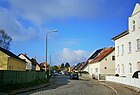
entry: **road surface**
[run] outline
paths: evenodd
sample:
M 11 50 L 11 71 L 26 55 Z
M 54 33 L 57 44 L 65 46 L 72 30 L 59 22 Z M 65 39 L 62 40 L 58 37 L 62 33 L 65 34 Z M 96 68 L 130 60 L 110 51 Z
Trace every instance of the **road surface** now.
M 81 80 L 83 79 L 77 80 L 71 80 L 67 78 L 69 77 L 62 75 L 60 76 L 56 76 L 55 81 L 55 83 L 49 86 L 42 88 L 39 89 L 34 91 L 23 93 L 17 94 L 20 95 L 139 95 L 139 94 L 129 89 L 125 89 L 122 87 L 117 85 L 116 87 L 118 87 L 117 90 L 113 90 L 110 88 L 106 86 L 105 86 L 96 80 L 90 80 L 86 79 L 85 81 L 85 79 Z M 115 86 L 113 84 L 113 83 L 111 85 Z M 116 93 L 115 91 L 119 91 Z M 126 91 L 123 91 L 124 90 Z

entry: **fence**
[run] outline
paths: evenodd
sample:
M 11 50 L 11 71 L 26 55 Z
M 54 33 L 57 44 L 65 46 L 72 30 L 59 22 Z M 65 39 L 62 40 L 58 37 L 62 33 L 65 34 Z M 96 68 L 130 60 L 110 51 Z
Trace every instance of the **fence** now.
M 140 79 L 131 78 L 121 77 L 110 76 L 106 76 L 106 80 L 109 81 L 120 83 L 132 86 L 139 88 L 140 88 Z
M 32 71 L 16 71 L 4 70 L 0 70 L 0 86 L 12 83 L 15 84 L 20 83 L 18 84 L 25 83 L 26 83 L 34 81 L 36 79 L 44 80 L 45 78 L 45 72 L 44 71 L 40 72 Z

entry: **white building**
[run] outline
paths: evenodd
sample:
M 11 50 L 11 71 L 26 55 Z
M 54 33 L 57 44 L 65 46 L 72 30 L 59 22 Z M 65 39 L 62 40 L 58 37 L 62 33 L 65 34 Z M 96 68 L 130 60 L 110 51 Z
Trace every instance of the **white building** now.
M 128 22 L 129 22 L 128 25 L 128 30 L 114 37 L 113 39 L 115 42 L 115 54 L 116 58 L 115 63 L 115 69 L 116 67 L 115 73 L 120 75 L 121 76 L 132 77 L 134 73 L 135 72 L 139 70 L 140 70 L 140 5 L 137 3 L 131 16 L 129 17 Z
M 26 56 L 28 55 L 24 54 L 20 53 L 22 54 L 17 55 L 19 56 L 19 58 L 23 59 L 27 62 L 26 65 L 26 69 L 27 71 L 31 71 L 32 69 L 32 63 L 30 58 Z
M 105 79 L 105 76 L 108 75 L 114 75 L 115 73 L 115 49 L 114 47 L 110 47 L 108 48 L 104 48 L 99 51 L 97 50 L 99 52 L 95 52 L 94 56 L 95 54 L 95 57 L 94 58 L 89 60 L 89 73 L 90 77 L 98 79 Z

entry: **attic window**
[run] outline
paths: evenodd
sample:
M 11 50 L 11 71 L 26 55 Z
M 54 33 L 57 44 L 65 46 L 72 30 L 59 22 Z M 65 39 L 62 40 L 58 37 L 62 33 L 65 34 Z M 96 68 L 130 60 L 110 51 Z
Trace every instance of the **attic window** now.
M 133 31 L 135 31 L 135 21 L 133 19 Z
M 116 60 L 115 59 L 115 56 L 112 56 L 112 61 Z

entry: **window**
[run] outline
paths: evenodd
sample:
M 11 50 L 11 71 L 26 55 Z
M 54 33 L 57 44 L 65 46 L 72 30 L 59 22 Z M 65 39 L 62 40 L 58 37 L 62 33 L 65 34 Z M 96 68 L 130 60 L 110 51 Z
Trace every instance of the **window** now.
M 124 64 L 122 64 L 122 71 L 121 69 L 123 75 L 124 73 Z
M 95 72 L 98 72 L 98 68 L 95 68 Z
M 135 31 L 135 21 L 133 19 L 133 31 Z
M 9 69 L 11 69 L 11 65 L 10 64 Z
M 129 48 L 128 53 L 131 53 L 131 42 L 128 42 L 128 50 Z
M 137 62 L 137 65 L 139 71 L 140 69 L 140 62 Z
M 132 73 L 132 65 L 133 64 L 129 63 L 129 73 Z
M 137 50 L 140 50 L 140 39 L 138 39 L 136 40 L 137 46 Z
M 117 49 L 118 57 L 119 55 L 119 47 L 118 45 Z
M 93 69 L 91 67 L 91 73 L 93 73 Z
M 124 53 L 124 45 L 122 43 L 122 56 Z
M 117 67 L 118 67 L 118 73 L 120 73 L 120 68 L 119 63 Z
M 115 59 L 115 56 L 112 56 L 112 61 L 116 60 Z

